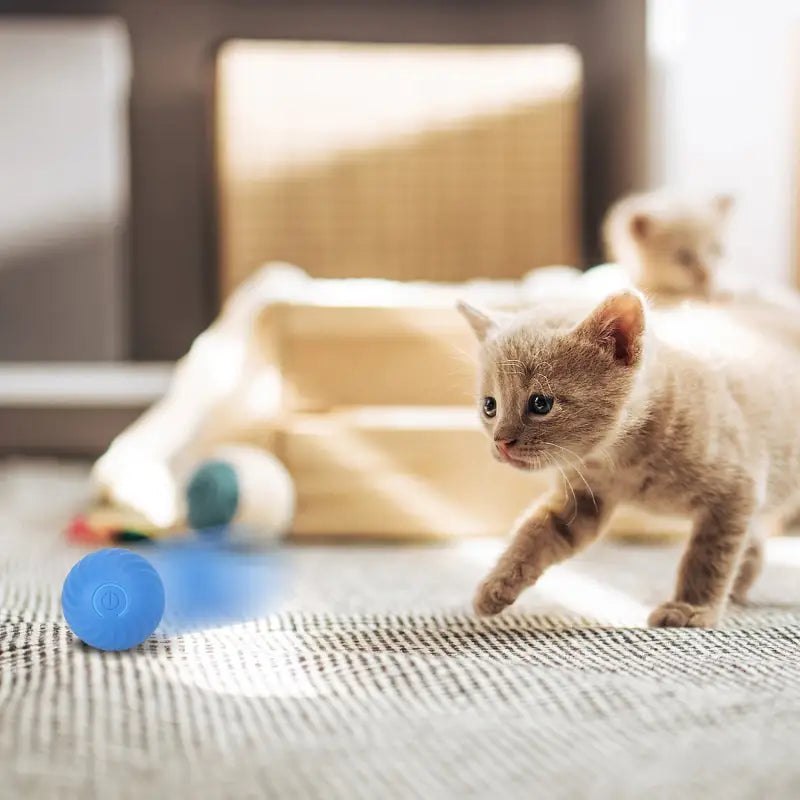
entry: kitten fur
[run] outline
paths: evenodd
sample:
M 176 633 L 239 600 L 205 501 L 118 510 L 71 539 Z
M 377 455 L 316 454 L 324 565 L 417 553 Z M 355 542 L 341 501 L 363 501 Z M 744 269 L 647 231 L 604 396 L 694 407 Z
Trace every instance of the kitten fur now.
M 635 285 L 657 302 L 667 303 L 689 298 L 709 300 L 714 298 L 719 265 L 724 255 L 723 243 L 726 222 L 734 201 L 727 194 L 700 201 L 683 198 L 661 191 L 628 196 L 617 202 L 606 215 L 602 231 L 607 258 L 620 264 L 630 275 Z
M 494 615 L 510 604 L 552 564 L 565 560 L 598 538 L 619 502 L 637 504 L 656 512 L 685 513 L 693 519 L 694 529 L 681 563 L 674 594 L 649 615 L 652 626 L 705 627 L 717 624 L 730 597 L 742 601 L 761 568 L 764 539 L 774 518 L 800 506 L 800 440 L 793 426 L 800 415 L 800 370 L 787 367 L 798 359 L 794 350 L 737 320 L 727 311 L 700 303 L 660 310 L 650 309 L 636 291 L 622 291 L 587 309 L 557 303 L 510 317 L 494 317 L 462 303 L 459 307 L 481 342 L 479 412 L 494 457 L 524 471 L 555 466 L 558 474 L 550 493 L 525 512 L 515 526 L 512 541 L 478 591 L 473 605 L 480 615 Z M 529 396 L 539 393 L 555 400 L 549 414 L 527 413 Z M 496 414 L 489 418 L 482 410 L 485 397 L 495 397 Z

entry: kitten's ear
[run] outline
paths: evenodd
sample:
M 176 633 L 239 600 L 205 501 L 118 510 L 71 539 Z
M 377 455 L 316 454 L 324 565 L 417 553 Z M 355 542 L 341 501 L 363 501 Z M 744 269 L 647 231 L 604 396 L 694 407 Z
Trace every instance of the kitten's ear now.
M 625 291 L 610 296 L 589 315 L 576 329 L 576 333 L 584 338 L 588 338 L 610 353 L 620 365 L 631 366 L 637 363 L 641 355 L 645 325 L 645 314 L 643 302 L 639 294 L 632 291 Z
M 647 214 L 639 212 L 632 215 L 629 221 L 629 228 L 632 235 L 636 240 L 642 240 L 646 238 L 652 230 L 653 224 L 652 218 Z
M 712 200 L 712 206 L 715 212 L 722 218 L 726 218 L 733 208 L 735 204 L 735 198 L 729 194 L 721 194 L 716 196 Z
M 496 327 L 496 322 L 484 312 L 463 301 L 459 300 L 456 305 L 457 309 L 468 322 L 479 341 L 483 342 L 491 331 Z

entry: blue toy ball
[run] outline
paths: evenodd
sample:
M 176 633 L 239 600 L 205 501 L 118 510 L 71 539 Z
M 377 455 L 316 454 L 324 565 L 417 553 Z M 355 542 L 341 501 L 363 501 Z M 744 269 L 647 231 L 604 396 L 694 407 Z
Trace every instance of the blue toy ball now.
M 64 616 L 72 632 L 87 645 L 106 651 L 122 651 L 139 645 L 155 631 L 164 613 L 165 601 L 164 586 L 158 573 L 146 559 L 128 550 L 117 548 L 109 548 L 85 556 L 70 571 L 64 583 L 62 593 L 62 607 Z

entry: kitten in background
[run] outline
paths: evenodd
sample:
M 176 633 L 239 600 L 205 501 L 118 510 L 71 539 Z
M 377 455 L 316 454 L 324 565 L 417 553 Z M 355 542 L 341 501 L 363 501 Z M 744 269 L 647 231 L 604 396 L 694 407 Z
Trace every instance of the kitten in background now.
M 663 304 L 688 299 L 713 300 L 718 293 L 718 267 L 724 256 L 724 243 L 725 226 L 734 202 L 732 197 L 723 194 L 704 201 L 684 199 L 663 191 L 627 196 L 612 206 L 605 218 L 602 231 L 607 258 L 617 263 L 629 273 L 633 283 L 655 301 Z
M 764 333 L 737 320 L 724 309 L 700 303 L 652 311 L 636 291 L 621 291 L 586 309 L 569 303 L 548 302 L 514 317 L 495 317 L 461 303 L 459 307 L 481 343 L 478 412 L 495 458 L 522 471 L 556 467 L 558 474 L 551 491 L 520 518 L 508 547 L 477 592 L 474 605 L 479 614 L 495 614 L 510 604 L 550 566 L 568 558 L 594 541 L 602 532 L 618 503 L 635 503 L 655 512 L 682 513 L 693 519 L 694 530 L 682 560 L 673 596 L 655 609 L 648 619 L 653 626 L 705 627 L 717 624 L 730 596 L 742 601 L 762 566 L 764 542 L 775 518 L 800 507 L 800 438 L 795 422 L 800 416 L 800 355 Z

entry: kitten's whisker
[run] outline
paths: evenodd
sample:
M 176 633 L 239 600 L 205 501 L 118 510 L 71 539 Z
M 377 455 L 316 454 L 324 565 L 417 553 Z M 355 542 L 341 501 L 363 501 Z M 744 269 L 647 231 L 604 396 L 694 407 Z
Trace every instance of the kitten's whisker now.
M 557 466 L 553 460 L 550 456 L 546 451 L 541 451 L 541 456 L 546 462 L 548 468 L 557 468 Z
M 583 482 L 590 495 L 596 512 L 598 511 L 597 503 L 592 489 L 589 483 L 579 468 L 568 460 L 569 467 L 574 470 Z M 582 464 L 584 464 L 583 459 L 571 450 L 551 442 L 542 442 L 542 444 L 552 446 L 564 451 L 570 454 Z
M 553 463 L 560 473 L 564 482 L 569 489 L 572 496 L 573 514 L 567 524 L 570 525 L 576 520 L 578 507 L 575 492 L 563 469 L 554 458 Z
M 541 454 L 536 456 L 537 460 L 537 463 L 541 463 L 541 460 L 544 460 L 548 467 L 551 463 L 547 457 L 547 453 L 543 452 Z M 537 469 L 539 468 L 538 466 Z
M 543 441 L 542 444 L 557 448 L 568 453 L 576 459 L 581 463 L 585 463 L 583 458 L 582 458 L 576 453 L 570 449 L 556 444 L 552 442 L 547 441 Z
M 555 460 L 546 450 L 542 450 L 542 456 L 547 463 L 548 469 L 557 469 L 559 464 L 556 464 Z
M 598 445 L 595 449 L 603 455 L 606 459 L 612 472 L 616 470 L 617 466 L 613 458 L 606 448 Z

